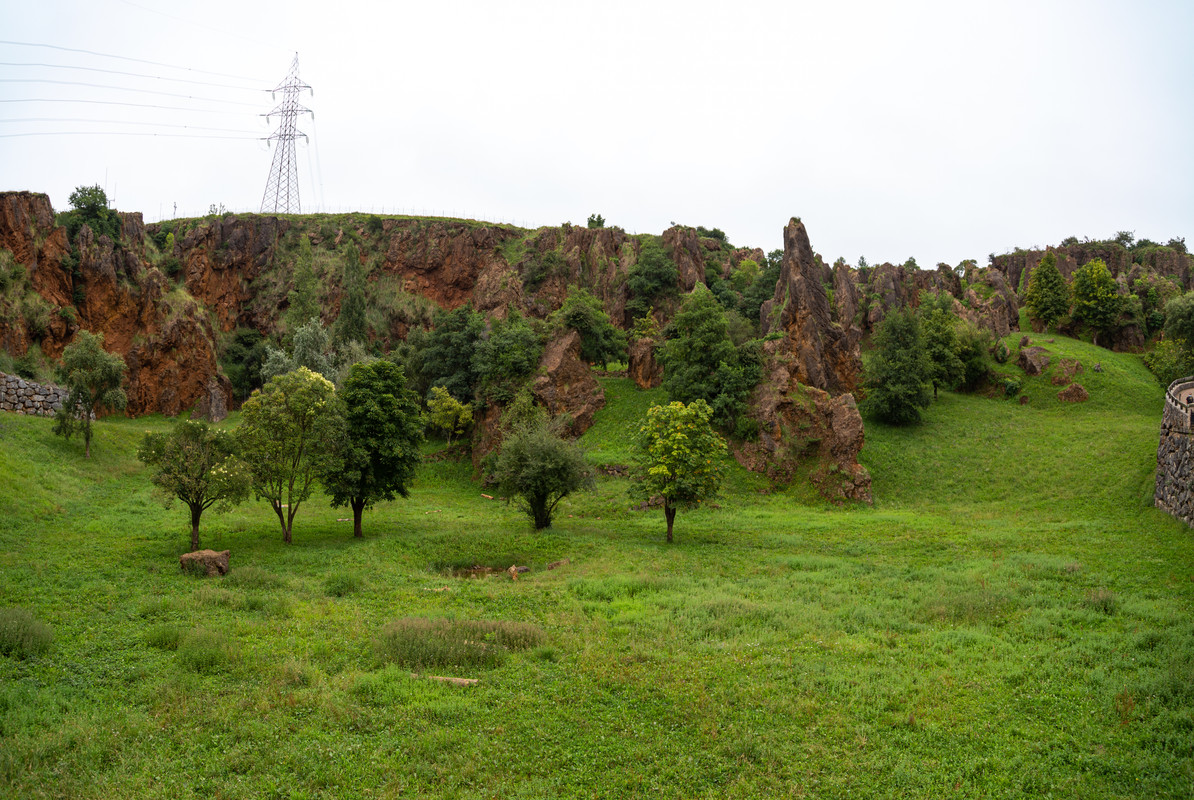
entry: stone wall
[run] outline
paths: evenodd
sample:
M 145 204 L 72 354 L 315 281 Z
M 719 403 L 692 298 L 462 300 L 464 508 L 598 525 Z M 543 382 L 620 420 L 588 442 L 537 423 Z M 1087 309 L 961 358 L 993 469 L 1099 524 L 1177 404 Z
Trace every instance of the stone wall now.
M 34 415 L 51 416 L 61 407 L 68 394 L 67 390 L 58 387 L 42 385 L 27 381 L 17 376 L 0 373 L 0 410 Z
M 1192 431 L 1191 418 L 1194 413 L 1194 375 L 1174 382 L 1167 390 L 1158 446 L 1155 497 L 1155 506 L 1194 527 L 1194 435 Z

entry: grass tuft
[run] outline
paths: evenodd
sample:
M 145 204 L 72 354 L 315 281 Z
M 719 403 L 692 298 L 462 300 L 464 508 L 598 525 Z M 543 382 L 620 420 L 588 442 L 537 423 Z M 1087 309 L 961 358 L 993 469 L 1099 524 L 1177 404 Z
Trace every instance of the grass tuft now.
M 361 579 L 359 575 L 353 572 L 339 571 L 328 576 L 325 580 L 325 591 L 327 595 L 334 597 L 344 597 L 359 591 L 361 584 Z
M 543 631 L 533 624 L 499 621 L 434 619 L 407 617 L 395 620 L 385 626 L 375 643 L 375 653 L 380 661 L 397 663 L 414 668 L 441 667 L 494 667 L 502 664 L 508 652 L 524 650 L 538 646 L 543 641 Z
M 225 584 L 235 587 L 249 589 L 267 589 L 285 586 L 285 581 L 278 576 L 264 569 L 252 565 L 248 565 L 231 570 L 223 580 Z
M 1118 601 L 1115 593 L 1105 588 L 1101 587 L 1088 592 L 1083 601 L 1083 605 L 1090 609 L 1104 614 L 1109 616 L 1114 615 L 1118 607 Z
M 233 663 L 236 657 L 235 649 L 222 633 L 201 629 L 196 629 L 189 632 L 183 637 L 178 646 L 178 660 L 185 668 L 200 673 L 213 673 L 223 671 Z
M 27 609 L 17 607 L 0 609 L 0 654 L 21 658 L 40 655 L 48 651 L 53 639 L 52 629 L 46 624 L 36 619 Z
M 153 627 L 146 634 L 146 643 L 152 647 L 164 650 L 177 650 L 183 637 L 183 632 L 174 625 L 161 624 Z

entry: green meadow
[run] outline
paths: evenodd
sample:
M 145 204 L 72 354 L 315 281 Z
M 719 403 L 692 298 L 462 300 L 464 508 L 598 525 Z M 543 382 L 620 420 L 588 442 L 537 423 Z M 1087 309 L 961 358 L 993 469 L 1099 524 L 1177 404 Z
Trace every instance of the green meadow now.
M 0 414 L 0 668 L 0 795 L 13 798 L 752 797 L 1188 798 L 1194 795 L 1194 533 L 1150 505 L 1163 392 L 1138 359 L 1057 336 L 1052 356 L 1081 359 L 1089 403 L 1062 404 L 1048 376 L 1022 379 L 1027 400 L 943 393 L 919 426 L 899 429 L 868 422 L 862 461 L 874 477 L 874 507 L 833 507 L 800 483 L 780 489 L 730 463 L 724 495 L 708 507 L 676 516 L 676 544 L 666 545 L 662 510 L 632 510 L 626 479 L 601 475 L 594 491 L 565 500 L 554 529 L 536 534 L 525 517 L 473 480 L 470 463 L 428 457 L 409 498 L 381 505 L 365 514 L 365 539 L 352 539 L 350 513 L 315 496 L 299 510 L 289 547 L 264 501 L 203 517 L 203 546 L 232 552 L 226 578 L 194 578 L 177 565 L 190 540 L 185 507 L 163 508 L 134 452 L 143 433 L 170 425 L 162 418 L 102 420 L 87 462 L 80 442 L 53 437 L 49 420 Z M 627 379 L 602 378 L 608 403 L 582 441 L 592 464 L 627 464 L 629 432 L 660 393 L 637 391 Z M 513 564 L 531 567 L 515 581 L 504 570 Z M 430 676 L 476 679 L 460 686 Z

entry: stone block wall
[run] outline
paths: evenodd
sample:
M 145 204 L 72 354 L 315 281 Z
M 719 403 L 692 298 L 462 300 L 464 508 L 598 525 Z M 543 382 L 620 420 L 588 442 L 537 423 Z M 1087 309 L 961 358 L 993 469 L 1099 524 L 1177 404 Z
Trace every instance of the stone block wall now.
M 51 416 L 61 407 L 68 394 L 67 390 L 59 387 L 42 385 L 25 380 L 17 376 L 0 373 L 0 410 L 34 415 Z
M 1194 442 L 1191 419 L 1194 414 L 1194 375 L 1174 382 L 1167 390 L 1158 446 L 1155 497 L 1155 506 L 1194 527 Z

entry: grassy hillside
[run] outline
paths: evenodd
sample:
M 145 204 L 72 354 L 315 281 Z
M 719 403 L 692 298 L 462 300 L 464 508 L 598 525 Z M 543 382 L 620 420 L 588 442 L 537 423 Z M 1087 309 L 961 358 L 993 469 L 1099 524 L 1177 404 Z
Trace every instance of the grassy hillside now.
M 662 511 L 629 511 L 625 480 L 602 476 L 595 492 L 567 501 L 556 529 L 536 535 L 512 507 L 483 497 L 466 464 L 427 462 L 411 497 L 366 513 L 364 541 L 352 540 L 350 515 L 316 497 L 299 511 L 290 547 L 263 502 L 204 519 L 204 546 L 232 550 L 233 573 L 223 579 L 193 579 L 177 570 L 190 533 L 183 509 L 163 510 L 133 454 L 137 439 L 166 420 L 103 420 L 87 463 L 78 444 L 53 438 L 49 421 L 0 415 L 0 608 L 21 606 L 54 628 L 50 651 L 28 658 L 0 657 L 0 782 L 13 797 L 493 797 L 641 796 L 1190 797 L 1194 785 L 1194 533 L 1149 506 L 1162 393 L 1136 359 L 1060 338 L 1045 347 L 1083 362 L 1090 403 L 1062 405 L 1047 377 L 1024 381 L 1029 402 L 944 394 L 914 430 L 868 424 L 864 462 L 874 475 L 875 507 L 839 509 L 811 499 L 803 486 L 773 492 L 764 480 L 731 466 L 728 493 L 713 507 L 677 516 L 675 546 L 664 544 Z M 657 394 L 637 392 L 627 380 L 604 380 L 609 404 L 582 442 L 594 464 L 627 463 L 626 434 Z M 530 565 L 521 579 L 455 577 L 461 567 Z M 416 667 L 390 658 L 397 652 L 427 659 L 454 641 L 448 662 Z M 474 686 L 450 685 L 411 674 L 479 678 Z M 452 630 L 427 625 L 425 619 L 452 621 Z

